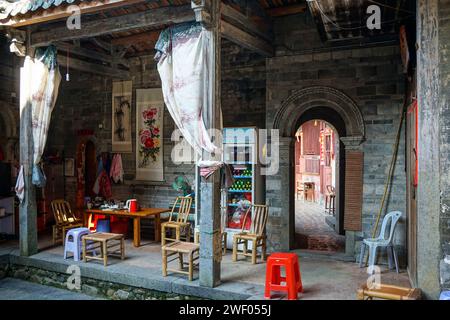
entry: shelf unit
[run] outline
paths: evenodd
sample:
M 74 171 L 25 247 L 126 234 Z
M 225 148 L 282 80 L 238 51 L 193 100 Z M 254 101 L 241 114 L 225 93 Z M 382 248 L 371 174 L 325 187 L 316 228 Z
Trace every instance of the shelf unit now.
M 227 247 L 232 249 L 233 234 L 240 232 L 242 228 L 243 219 L 248 207 L 243 203 L 260 204 L 264 202 L 264 180 L 262 179 L 260 167 L 258 161 L 258 129 L 255 127 L 242 127 L 240 128 L 224 128 L 223 140 L 224 162 L 233 166 L 234 171 L 233 174 L 235 181 L 234 185 L 230 188 L 226 190 L 222 190 L 222 211 L 225 216 L 222 221 L 225 223 L 225 230 L 229 235 L 227 239 Z M 253 216 L 246 223 L 246 227 L 249 227 Z

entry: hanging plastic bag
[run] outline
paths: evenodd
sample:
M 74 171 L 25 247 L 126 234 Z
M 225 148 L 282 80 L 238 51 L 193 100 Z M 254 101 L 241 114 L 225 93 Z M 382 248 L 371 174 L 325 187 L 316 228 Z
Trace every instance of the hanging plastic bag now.
M 34 185 L 41 188 L 45 187 L 46 183 L 46 177 L 42 169 L 39 165 L 34 165 L 33 168 L 32 177 L 32 181 L 33 185 Z

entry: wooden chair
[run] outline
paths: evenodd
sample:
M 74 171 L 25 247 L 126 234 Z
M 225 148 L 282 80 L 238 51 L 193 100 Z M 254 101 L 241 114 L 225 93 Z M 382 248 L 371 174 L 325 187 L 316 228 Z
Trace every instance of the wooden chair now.
M 256 264 L 257 260 L 257 251 L 258 247 L 261 247 L 261 257 L 264 262 L 266 259 L 266 225 L 268 217 L 269 208 L 265 205 L 252 205 L 248 210 L 245 215 L 241 232 L 234 235 L 233 238 L 233 252 L 232 259 L 234 263 L 238 260 L 238 255 L 251 256 L 252 258 L 252 264 Z M 245 230 L 246 220 L 252 216 L 252 208 L 254 212 L 253 219 L 251 222 L 250 230 Z M 249 240 L 252 244 L 252 254 L 247 253 Z M 243 246 L 243 251 L 239 253 L 238 246 L 242 244 Z
M 71 229 L 76 228 L 83 227 L 82 220 L 75 216 L 75 215 L 71 209 L 70 205 L 67 201 L 63 200 L 55 200 L 51 202 L 51 206 L 54 216 L 56 224 L 53 227 L 53 243 L 54 245 L 60 240 L 64 243 L 65 236 L 67 231 Z
M 327 185 L 326 188 L 327 191 L 325 199 L 325 211 L 327 212 L 331 215 L 335 215 L 335 206 L 336 194 L 335 189 L 333 186 L 329 185 Z
M 304 185 L 305 198 L 308 202 L 308 195 L 311 194 L 311 198 L 314 203 L 316 202 L 315 187 L 315 183 L 313 182 L 305 182 Z
M 185 238 L 188 243 L 190 239 L 190 224 L 191 223 L 187 222 L 190 212 L 192 204 L 192 197 L 177 197 L 170 214 L 169 221 L 161 224 L 161 242 L 163 247 L 168 240 L 172 242 L 181 240 L 181 234 L 185 232 Z M 168 229 L 175 232 L 175 238 L 171 238 L 167 236 L 166 232 Z M 176 219 L 174 218 L 174 214 L 176 214 Z M 178 210 L 178 212 L 175 211 Z
M 302 200 L 304 201 L 306 197 L 305 191 L 305 187 L 303 183 L 301 181 L 297 181 L 296 184 L 296 196 L 298 201 L 301 195 Z

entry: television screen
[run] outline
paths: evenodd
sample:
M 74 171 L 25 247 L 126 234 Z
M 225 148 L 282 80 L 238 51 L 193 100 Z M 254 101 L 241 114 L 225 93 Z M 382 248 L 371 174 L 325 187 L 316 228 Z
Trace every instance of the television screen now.
M 12 182 L 11 179 L 11 164 L 7 163 L 0 162 L 0 196 L 6 197 L 11 195 Z

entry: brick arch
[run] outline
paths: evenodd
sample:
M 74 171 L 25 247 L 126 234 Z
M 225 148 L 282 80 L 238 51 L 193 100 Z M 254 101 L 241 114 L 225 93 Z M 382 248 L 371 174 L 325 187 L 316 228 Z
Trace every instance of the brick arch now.
M 341 117 L 345 124 L 347 136 L 360 137 L 363 139 L 365 135 L 365 129 L 363 117 L 360 110 L 354 101 L 347 95 L 341 91 L 331 87 L 319 86 L 313 86 L 301 89 L 293 92 L 282 104 L 274 119 L 273 128 L 280 130 L 280 136 L 285 137 L 290 137 L 294 135 L 298 128 L 297 126 L 299 118 L 308 111 L 318 107 L 331 109 L 337 112 Z
M 270 250 L 288 250 L 294 248 L 295 240 L 295 193 L 295 168 L 292 164 L 294 160 L 295 151 L 294 144 L 294 136 L 299 127 L 305 120 L 314 118 L 326 121 L 335 127 L 339 133 L 341 144 L 341 154 L 339 174 L 339 184 L 337 192 L 338 204 L 336 209 L 339 214 L 336 223 L 336 228 L 339 233 L 345 233 L 347 241 L 351 241 L 362 228 L 362 186 L 364 157 L 361 146 L 365 136 L 365 129 L 363 117 L 356 103 L 344 93 L 334 88 L 321 86 L 314 86 L 294 91 L 287 99 L 283 101 L 272 123 L 272 129 L 279 129 L 280 143 L 280 165 L 279 172 L 274 176 L 268 176 L 266 188 L 267 201 L 272 207 L 272 218 L 267 222 L 271 235 L 268 240 Z M 354 255 L 353 250 L 348 246 L 348 255 Z

